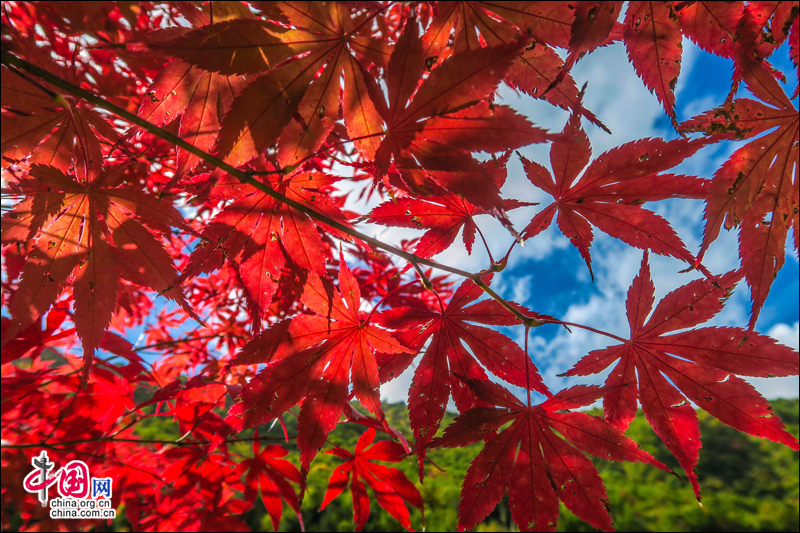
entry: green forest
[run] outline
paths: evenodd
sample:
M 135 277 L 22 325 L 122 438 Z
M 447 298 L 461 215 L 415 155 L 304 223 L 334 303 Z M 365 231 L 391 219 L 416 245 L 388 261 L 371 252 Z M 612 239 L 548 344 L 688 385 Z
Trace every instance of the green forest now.
M 606 486 L 615 527 L 620 531 L 798 531 L 800 525 L 798 503 L 798 454 L 782 445 L 743 434 L 699 411 L 703 443 L 697 470 L 703 494 L 702 507 L 696 500 L 688 483 L 647 465 L 594 460 Z M 419 484 L 413 459 L 394 465 L 417 483 L 425 503 L 425 531 L 455 531 L 461 478 L 482 445 L 478 444 L 466 448 L 432 450 L 429 457 L 436 466 L 427 465 L 425 483 Z M 312 465 L 302 509 L 306 531 L 353 531 L 352 504 L 347 490 L 322 512 L 318 512 L 331 472 L 341 460 L 329 454 L 320 454 Z M 640 413 L 626 434 L 635 440 L 640 446 L 677 471 L 681 469 Z M 505 499 L 476 531 L 515 531 Z M 798 400 L 775 400 L 770 403 L 794 436 L 798 436 Z M 142 438 L 178 438 L 169 429 L 175 426 L 154 416 L 141 423 L 137 432 Z M 381 509 L 373 498 L 371 515 L 365 531 L 402 531 L 400 525 Z M 350 450 L 366 428 L 355 424 L 341 424 L 331 435 L 330 442 Z M 411 437 L 405 403 L 384 404 L 384 410 L 391 425 Z M 259 498 L 255 508 L 245 515 L 246 522 L 254 530 L 271 531 L 271 523 Z M 557 531 L 590 531 L 594 529 L 571 514 L 562 503 Z M 280 530 L 300 531 L 300 524 L 291 511 L 285 508 Z M 229 448 L 231 452 L 247 457 L 253 455 L 249 443 L 238 443 Z M 414 509 L 411 520 L 417 530 L 423 528 L 422 515 Z M 288 414 L 285 418 L 288 434 L 294 434 L 296 420 Z M 277 437 L 283 435 L 283 429 L 278 424 L 269 431 Z M 115 529 L 126 530 L 124 519 L 118 519 Z M 299 465 L 296 449 L 288 458 Z M 448 413 L 442 427 L 452 421 L 454 414 Z M 380 431 L 377 440 L 387 437 Z M 599 410 L 590 413 L 601 415 Z

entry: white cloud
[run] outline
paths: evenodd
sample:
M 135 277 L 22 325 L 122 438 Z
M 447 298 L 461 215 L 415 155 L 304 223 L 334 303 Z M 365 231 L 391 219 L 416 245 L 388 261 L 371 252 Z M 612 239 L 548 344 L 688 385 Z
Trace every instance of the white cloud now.
M 796 322 L 792 325 L 781 323 L 775 325 L 766 333 L 779 342 L 796 350 L 800 347 L 800 323 Z
M 752 384 L 768 399 L 779 398 L 798 398 L 800 387 L 800 381 L 797 376 L 792 376 L 783 378 L 746 378 Z M 800 345 L 800 323 L 796 322 L 792 325 L 782 323 L 776 324 L 766 333 L 781 343 L 797 350 Z

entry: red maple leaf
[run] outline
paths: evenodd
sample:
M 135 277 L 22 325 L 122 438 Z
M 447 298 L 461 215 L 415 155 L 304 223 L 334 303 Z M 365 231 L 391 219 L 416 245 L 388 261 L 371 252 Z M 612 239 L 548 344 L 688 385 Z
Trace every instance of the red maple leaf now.
M 511 516 L 520 530 L 537 531 L 555 531 L 560 499 L 577 517 L 600 529 L 612 530 L 611 518 L 608 514 L 606 493 L 598 472 L 584 453 L 600 458 L 618 461 L 645 462 L 670 473 L 669 468 L 638 447 L 632 439 L 623 436 L 624 430 L 596 417 L 584 413 L 564 411 L 590 405 L 605 392 L 600 387 L 579 385 L 562 391 L 537 406 L 526 406 L 503 387 L 495 383 L 465 378 L 466 384 L 488 407 L 478 407 L 462 413 L 446 428 L 442 437 L 433 441 L 432 446 L 460 447 L 486 440 L 484 448 L 472 462 L 464 478 L 458 512 L 458 527 L 460 531 L 471 530 L 493 510 L 508 490 Z M 495 435 L 496 430 L 509 422 L 510 426 Z
M 383 420 L 379 391 L 380 380 L 374 351 L 385 353 L 405 353 L 411 351 L 396 340 L 390 333 L 366 322 L 366 315 L 360 313 L 361 293 L 359 287 L 342 256 L 340 264 L 338 291 L 328 280 L 310 272 L 301 301 L 318 315 L 304 315 L 294 318 L 289 327 L 269 331 L 251 341 L 236 360 L 235 364 L 259 362 L 269 365 L 243 388 L 241 400 L 232 407 L 226 421 L 236 429 L 255 426 L 279 415 L 305 397 L 298 419 L 298 441 L 304 480 L 311 461 L 325 442 L 330 431 L 334 428 L 346 408 L 351 382 L 353 395 L 370 411 Z
M 231 20 L 203 27 L 176 38 L 149 42 L 149 46 L 210 71 L 228 75 L 267 72 L 248 85 L 234 102 L 222 123 L 217 148 L 218 154 L 235 167 L 251 160 L 278 141 L 277 161 L 282 166 L 294 164 L 315 152 L 324 142 L 340 115 L 340 79 L 344 77 L 344 90 L 341 107 L 347 129 L 359 150 L 372 154 L 378 143 L 368 137 L 379 132 L 380 118 L 366 96 L 365 71 L 360 60 L 383 64 L 388 56 L 386 45 L 368 35 L 368 23 L 376 15 L 363 12 L 355 17 L 351 8 L 341 3 L 280 2 L 261 5 L 274 19 L 286 23 L 287 27 L 256 19 Z M 282 63 L 293 56 L 295 61 Z
M 654 92 L 668 115 L 675 121 L 675 99 L 674 92 L 680 71 L 682 51 L 681 41 L 682 37 L 680 22 L 670 2 L 635 1 L 628 4 L 624 26 L 624 41 L 628 56 L 636 72 L 650 91 Z
M 5 364 L 19 358 L 24 357 L 36 358 L 47 348 L 52 350 L 55 343 L 62 339 L 68 338 L 75 333 L 74 327 L 56 332 L 67 317 L 67 310 L 56 305 L 47 314 L 46 320 L 41 318 L 20 332 L 3 347 L 1 362 Z M 2 316 L 2 337 L 6 339 L 6 332 L 10 325 L 10 319 Z
M 243 460 L 237 465 L 235 470 L 238 475 L 246 474 L 245 481 L 244 500 L 253 504 L 260 490 L 263 504 L 271 519 L 274 531 L 277 532 L 283 509 L 282 500 L 286 502 L 295 513 L 302 524 L 302 517 L 297 496 L 289 482 L 300 484 L 300 474 L 295 466 L 284 458 L 290 453 L 283 447 L 279 445 L 267 445 L 261 451 L 257 431 L 252 445 L 253 457 Z
M 318 226 L 342 238 L 347 238 L 344 234 L 309 217 L 305 214 L 287 206 L 252 186 L 228 178 L 214 183 L 209 196 L 216 201 L 233 200 L 211 220 L 201 235 L 206 241 L 195 249 L 177 284 L 205 272 L 210 272 L 219 268 L 225 260 L 233 262 L 239 272 L 256 332 L 260 331 L 261 319 L 266 316 L 288 258 L 297 266 L 321 276 L 325 275 L 326 254 Z M 317 211 L 345 225 L 349 224 L 337 204 L 323 191 L 341 178 L 320 173 L 297 173 L 289 176 L 279 176 L 263 180 L 264 184 L 300 203 L 311 206 Z
M 795 68 L 799 62 L 797 1 L 590 2 L 7 2 L 3 3 L 2 98 L 2 328 L 3 528 L 59 528 L 23 486 L 35 448 L 47 442 L 58 464 L 84 459 L 95 477 L 114 479 L 115 501 L 134 530 L 245 530 L 257 506 L 279 528 L 284 502 L 297 514 L 311 462 L 339 423 L 366 430 L 354 452 L 328 446 L 346 462 L 334 472 L 323 507 L 350 487 L 357 529 L 367 527 L 372 495 L 406 529 L 423 505 L 419 490 L 390 464 L 418 455 L 420 473 L 432 446 L 484 445 L 463 480 L 458 528 L 478 527 L 507 492 L 512 517 L 519 529 L 554 529 L 561 501 L 592 526 L 611 529 L 604 487 L 585 453 L 663 466 L 622 435 L 639 407 L 697 487 L 698 405 L 733 427 L 797 447 L 762 397 L 741 378 L 798 374 L 798 353 L 752 331 L 784 258 L 789 230 L 798 244 L 800 200 L 797 177 L 800 124 L 795 103 L 779 84 L 796 75 L 766 62 L 783 43 Z M 468 274 L 464 283 L 442 274 L 463 270 L 429 260 L 462 238 L 468 253 L 474 248 L 477 214 L 495 216 L 511 230 L 506 212 L 523 204 L 501 195 L 512 149 L 550 141 L 550 168 L 522 159 L 529 180 L 555 198 L 524 230 L 530 239 L 554 222 L 588 262 L 595 227 L 635 247 L 687 261 L 705 275 L 656 302 L 646 257 L 626 299 L 631 335 L 584 357 L 570 374 L 606 373 L 604 388 L 580 386 L 551 395 L 528 355 L 498 328 L 548 323 L 601 331 L 536 314 L 495 294 L 487 276 Z M 634 70 L 674 122 L 683 36 L 733 65 L 733 87 L 725 104 L 684 124 L 684 131 L 705 133 L 702 139 L 644 139 L 612 149 L 594 160 L 580 120 L 604 125 L 586 109 L 570 69 L 593 51 L 620 41 Z M 641 204 L 674 197 L 706 200 L 706 229 L 697 259 L 689 253 L 668 223 Z M 416 449 L 386 421 L 378 387 L 415 364 L 409 404 Z M 563 133 L 552 135 L 533 126 L 535 116 L 513 109 L 495 97 L 502 84 L 572 113 Z M 670 174 L 673 167 L 709 143 L 745 139 L 712 180 Z M 723 307 L 733 285 L 745 277 L 754 301 L 750 329 L 702 326 Z M 700 263 L 722 227 L 739 227 L 740 270 L 716 277 Z M 287 409 L 297 414 L 298 466 L 292 466 L 284 448 L 266 445 L 243 428 L 281 421 Z M 422 237 L 392 246 L 347 224 L 364 221 L 422 229 Z M 461 415 L 437 440 L 443 414 L 452 399 Z M 572 411 L 603 397 L 605 420 Z M 153 438 L 149 421 L 167 425 L 179 440 Z M 254 440 L 253 453 L 239 456 L 231 443 Z M 525 404 L 508 392 L 512 385 L 528 390 Z M 356 212 L 358 203 L 376 201 L 373 213 Z M 371 444 L 380 429 L 396 442 Z M 332 251 L 339 239 L 351 265 Z M 753 95 L 733 99 L 742 81 Z M 199 329 L 186 321 L 199 313 L 205 318 Z M 422 284 L 404 275 L 414 265 Z M 546 397 L 531 407 L 531 389 Z M 271 198 L 275 190 L 297 209 Z M 490 255 L 489 273 L 503 269 Z M 138 336 L 136 347 L 120 335 Z
M 698 419 L 690 401 L 725 423 L 745 433 L 783 443 L 795 450 L 799 448 L 797 440 L 787 432 L 779 418 L 773 414 L 767 401 L 748 383 L 734 374 L 762 377 L 788 376 L 798 374 L 798 353 L 765 336 L 738 328 L 699 328 L 667 335 L 672 332 L 693 327 L 710 319 L 719 312 L 741 274 L 735 271 L 716 278 L 695 280 L 666 295 L 651 313 L 655 288 L 651 280 L 647 254 L 645 252 L 639 273 L 629 289 L 626 305 L 631 332 L 630 340 L 618 339 L 625 343 L 590 352 L 563 376 L 595 374 L 618 362 L 607 379 L 604 400 L 605 419 L 619 428 L 626 429 L 635 416 L 638 398 L 648 422 L 687 473 L 699 500 L 699 485 L 694 470 L 701 444 Z
M 753 303 L 750 328 L 754 327 L 775 278 L 785 261 L 785 244 L 790 227 L 794 227 L 795 249 L 798 250 L 798 208 L 800 204 L 798 193 L 798 140 L 800 136 L 800 116 L 789 98 L 765 66 L 753 60 L 742 60 L 743 75 L 748 88 L 766 104 L 746 98 L 738 99 L 696 117 L 682 124 L 683 131 L 703 131 L 708 134 L 727 133 L 736 138 L 748 139 L 765 132 L 769 132 L 738 149 L 715 173 L 708 190 L 705 213 L 706 225 L 698 260 L 702 259 L 709 246 L 717 237 L 722 226 L 729 229 L 740 225 L 739 253 Z
M 678 9 L 673 8 L 680 19 L 681 29 L 683 33 L 702 49 L 710 53 L 723 57 L 733 57 L 739 36 L 737 28 L 742 18 L 745 4 L 741 2 L 696 1 L 691 3 L 686 2 Z
M 146 96 L 139 108 L 138 115 L 151 123 L 161 126 L 180 119 L 179 136 L 200 150 L 209 151 L 216 142 L 220 127 L 221 119 L 229 109 L 234 99 L 242 89 L 244 82 L 241 76 L 227 76 L 213 72 L 207 72 L 177 59 L 162 69 L 148 88 Z M 179 147 L 177 151 L 177 167 L 175 171 L 174 180 L 193 170 L 200 161 L 199 157 Z
M 409 18 L 389 60 L 386 77 L 388 102 L 375 84 L 371 85 L 370 97 L 385 124 L 374 155 L 364 154 L 375 161 L 381 174 L 389 171 L 391 161 L 401 175 L 403 188 L 414 193 L 430 194 L 448 191 L 458 194 L 471 203 L 492 212 L 502 213 L 503 207 L 497 184 L 486 167 L 472 157 L 471 151 L 499 152 L 547 140 L 547 135 L 507 106 L 491 105 L 485 100 L 491 96 L 524 43 L 520 40 L 505 44 L 457 53 L 442 61 L 424 80 L 420 81 L 429 68 L 416 20 Z
M 170 286 L 176 274 L 171 259 L 159 241 L 141 222 L 160 232 L 168 232 L 170 225 L 189 230 L 180 214 L 173 206 L 124 183 L 127 164 L 112 166 L 88 181 L 79 181 L 54 167 L 33 165 L 29 177 L 18 184 L 30 196 L 2 217 L 4 243 L 36 238 L 35 245 L 26 260 L 19 285 L 9 305 L 11 322 L 3 338 L 3 346 L 47 311 L 68 284 L 72 285 L 74 300 L 73 319 L 84 350 L 85 372 L 89 371 L 95 349 L 101 345 L 115 308 L 120 276 L 149 287 L 181 304 L 192 316 L 196 316 L 186 303 L 180 290 Z
M 554 47 L 565 47 L 570 38 L 569 31 L 583 5 L 592 2 L 579 2 L 576 7 L 569 3 L 561 2 L 542 3 L 538 2 L 448 2 L 440 4 L 438 13 L 422 38 L 424 54 L 429 62 L 441 61 L 445 54 L 451 31 L 455 30 L 453 38 L 453 52 L 475 51 L 485 46 L 494 46 L 514 43 L 523 32 L 534 38 L 514 59 L 503 80 L 509 85 L 535 98 L 543 98 L 551 104 L 570 110 L 578 108 L 579 90 Z M 604 130 L 609 131 L 591 111 L 581 108 L 577 111 Z M 600 39 L 607 45 L 607 34 Z
M 692 140 L 680 139 L 669 141 L 651 138 L 630 142 L 602 154 L 590 163 L 591 149 L 587 135 L 580 126 L 580 117 L 574 113 L 565 126 L 562 136 L 553 141 L 550 152 L 552 174 L 542 165 L 522 158 L 527 177 L 536 186 L 554 197 L 555 201 L 537 214 L 522 232 L 523 238 L 532 238 L 548 228 L 557 212 L 557 225 L 561 231 L 580 252 L 591 272 L 590 248 L 593 238 L 592 225 L 632 246 L 681 259 L 694 265 L 695 259 L 666 220 L 641 206 L 644 202 L 674 198 L 704 198 L 707 182 L 696 177 L 661 173 L 678 164 L 708 143 L 709 139 Z
M 361 531 L 370 515 L 370 501 L 366 491 L 365 484 L 374 491 L 378 504 L 383 508 L 407 530 L 412 530 L 407 503 L 419 509 L 424 514 L 423 501 L 418 490 L 401 471 L 374 462 L 401 462 L 406 454 L 401 444 L 391 441 L 380 441 L 373 444 L 376 432 L 371 428 L 360 436 L 352 453 L 337 446 L 325 452 L 346 460 L 346 462 L 336 467 L 330 477 L 328 487 L 320 511 L 343 492 L 349 483 L 353 504 L 355 531 Z
M 442 306 L 438 312 L 428 309 L 405 307 L 391 309 L 376 315 L 376 321 L 389 328 L 399 330 L 396 336 L 402 345 L 411 348 L 412 353 L 399 352 L 382 354 L 380 360 L 381 381 L 387 381 L 402 374 L 426 343 L 431 340 L 415 371 L 409 394 L 410 424 L 419 448 L 423 453 L 425 446 L 436 434 L 451 394 L 458 410 L 463 412 L 480 404 L 479 399 L 455 374 L 478 380 L 489 380 L 483 368 L 514 385 L 550 395 L 536 367 L 526 353 L 513 341 L 501 333 L 473 323 L 496 326 L 519 324 L 518 319 L 495 300 L 486 300 L 468 306 L 483 294 L 482 288 L 467 278 L 458 288 L 447 306 Z M 420 453 L 420 475 L 424 456 Z M 466 349 L 465 344 L 473 351 L 471 355 Z
M 38 86 L 2 66 L 2 89 L 3 125 L 1 137 L 3 159 L 21 160 L 30 154 L 29 162 L 54 167 L 67 174 L 74 168 L 79 180 L 94 180 L 103 169 L 103 153 L 98 136 L 114 143 L 120 139 L 118 133 L 100 114 L 77 101 L 71 96 L 54 92 L 40 84 Z M 30 51 L 42 67 L 66 79 L 79 82 L 74 74 L 69 74 L 50 59 L 42 55 L 32 46 Z

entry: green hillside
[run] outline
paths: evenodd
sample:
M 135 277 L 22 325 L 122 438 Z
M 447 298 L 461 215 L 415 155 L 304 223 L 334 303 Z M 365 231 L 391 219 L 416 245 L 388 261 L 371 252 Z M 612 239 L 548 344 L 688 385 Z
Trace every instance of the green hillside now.
M 800 527 L 798 516 L 798 454 L 780 444 L 747 436 L 721 423 L 701 411 L 699 415 L 704 440 L 697 471 L 703 494 L 703 507 L 697 504 L 689 484 L 652 467 L 636 464 L 595 461 L 606 486 L 615 527 L 621 531 L 797 531 Z M 467 448 L 433 450 L 428 457 L 442 470 L 427 467 L 425 485 L 419 485 L 425 503 L 426 530 L 431 531 L 455 531 L 461 480 L 471 460 L 481 450 L 479 444 Z M 351 499 L 346 491 L 322 513 L 318 513 L 331 471 L 340 460 L 326 454 L 319 454 L 312 467 L 302 513 L 307 531 L 353 531 Z M 679 466 L 647 424 L 640 412 L 627 433 L 645 449 L 677 471 Z M 505 499 L 477 531 L 515 531 Z M 798 435 L 798 400 L 776 400 L 771 404 L 794 436 Z M 400 526 L 378 507 L 373 498 L 372 513 L 365 529 L 375 531 L 400 531 Z M 331 441 L 350 450 L 364 428 L 353 424 L 340 425 L 331 435 Z M 391 424 L 410 435 L 405 404 L 385 404 L 384 409 Z M 558 531 L 586 531 L 594 529 L 572 515 L 562 504 Z M 272 530 L 260 500 L 246 516 L 246 522 L 255 530 Z M 163 426 L 147 425 L 138 430 L 143 437 L 164 437 Z M 290 512 L 281 523 L 281 530 L 300 530 L 299 522 Z M 411 460 L 397 466 L 416 482 L 416 462 Z M 421 516 L 415 510 L 411 520 L 417 529 L 422 529 Z M 237 446 L 231 450 L 244 456 L 250 453 L 249 446 Z M 286 419 L 289 434 L 293 434 L 295 422 L 290 415 Z M 272 428 L 276 436 L 282 434 L 281 428 Z M 452 415 L 448 414 L 445 425 L 452 420 Z M 296 452 L 290 456 L 296 463 Z

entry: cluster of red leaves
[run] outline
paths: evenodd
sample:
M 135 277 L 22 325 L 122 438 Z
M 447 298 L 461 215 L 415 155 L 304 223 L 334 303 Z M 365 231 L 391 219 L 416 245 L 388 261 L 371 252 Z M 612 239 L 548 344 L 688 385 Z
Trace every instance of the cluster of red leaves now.
M 134 530 L 246 530 L 242 515 L 260 500 L 277 530 L 285 503 L 298 517 L 309 467 L 338 423 L 367 426 L 353 453 L 335 446 L 326 452 L 346 460 L 334 470 L 322 507 L 350 487 L 356 529 L 364 528 L 370 512 L 369 485 L 379 505 L 409 530 L 412 526 L 408 504 L 423 511 L 419 490 L 398 470 L 375 463 L 418 455 L 421 482 L 428 450 L 486 442 L 464 477 L 458 527 L 471 530 L 487 516 L 508 490 L 512 518 L 520 529 L 554 530 L 559 502 L 598 529 L 612 529 L 603 482 L 586 454 L 668 469 L 624 435 L 639 406 L 701 497 L 695 473 L 701 438 L 693 404 L 743 432 L 798 447 L 762 396 L 742 378 L 797 375 L 798 353 L 753 330 L 784 256 L 789 229 L 798 249 L 798 113 L 768 57 L 786 41 L 797 68 L 800 25 L 796 2 L 254 2 L 239 2 L 9 2 L 3 5 L 2 128 L 3 207 L 2 226 L 2 525 L 44 530 L 91 527 L 87 521 L 55 522 L 21 486 L 35 456 L 44 447 L 59 461 L 86 460 L 94 476 L 114 479 L 113 503 Z M 613 366 L 604 386 L 578 386 L 552 393 L 526 351 L 493 327 L 561 323 L 495 296 L 491 273 L 505 268 L 507 256 L 459 283 L 421 268 L 462 237 L 471 254 L 481 214 L 497 218 L 515 239 L 534 239 L 554 221 L 590 267 L 594 227 L 646 254 L 626 300 L 631 338 L 587 354 L 566 375 L 591 375 Z M 631 64 L 681 134 L 703 134 L 674 140 L 641 138 L 592 159 L 583 119 L 608 130 L 583 102 L 569 69 L 586 55 L 622 40 Z M 731 95 L 720 107 L 678 124 L 674 103 L 684 36 L 708 52 L 734 61 Z M 513 149 L 550 142 L 550 168 L 519 156 L 530 184 L 555 198 L 517 235 L 506 212 L 528 204 L 502 196 Z M 673 198 L 704 199 L 706 227 L 700 251 L 692 254 L 668 222 L 641 204 Z M 501 82 L 571 113 L 562 133 L 547 133 L 494 97 Z M 408 399 L 413 446 L 384 419 L 379 387 L 405 372 L 418 357 Z M 683 261 L 703 275 L 655 302 L 647 254 L 651 252 Z M 706 145 L 748 139 L 708 180 L 668 172 Z M 753 309 L 748 329 L 705 327 L 743 277 L 751 291 Z M 722 228 L 739 227 L 741 269 L 717 276 L 701 263 Z M 390 248 L 355 229 L 363 221 L 424 230 L 422 237 Z M 289 452 L 257 429 L 296 415 L 299 469 L 285 458 Z M 171 421 L 179 439 L 146 441 L 136 431 L 142 421 L 156 417 Z M 384 201 L 367 214 L 349 210 L 365 196 Z M 603 398 L 604 419 L 573 411 Z M 461 415 L 436 437 L 450 399 Z M 80 89 L 97 94 L 115 109 L 81 98 Z M 525 404 L 497 381 L 526 390 Z M 242 442 L 252 443 L 252 458 L 237 454 Z M 755 98 L 734 98 L 742 82 Z M 125 110 L 156 127 L 124 120 Z M 227 163 L 244 173 L 235 176 L 220 169 Z M 378 429 L 390 439 L 372 444 Z M 545 398 L 532 406 L 531 391 Z

